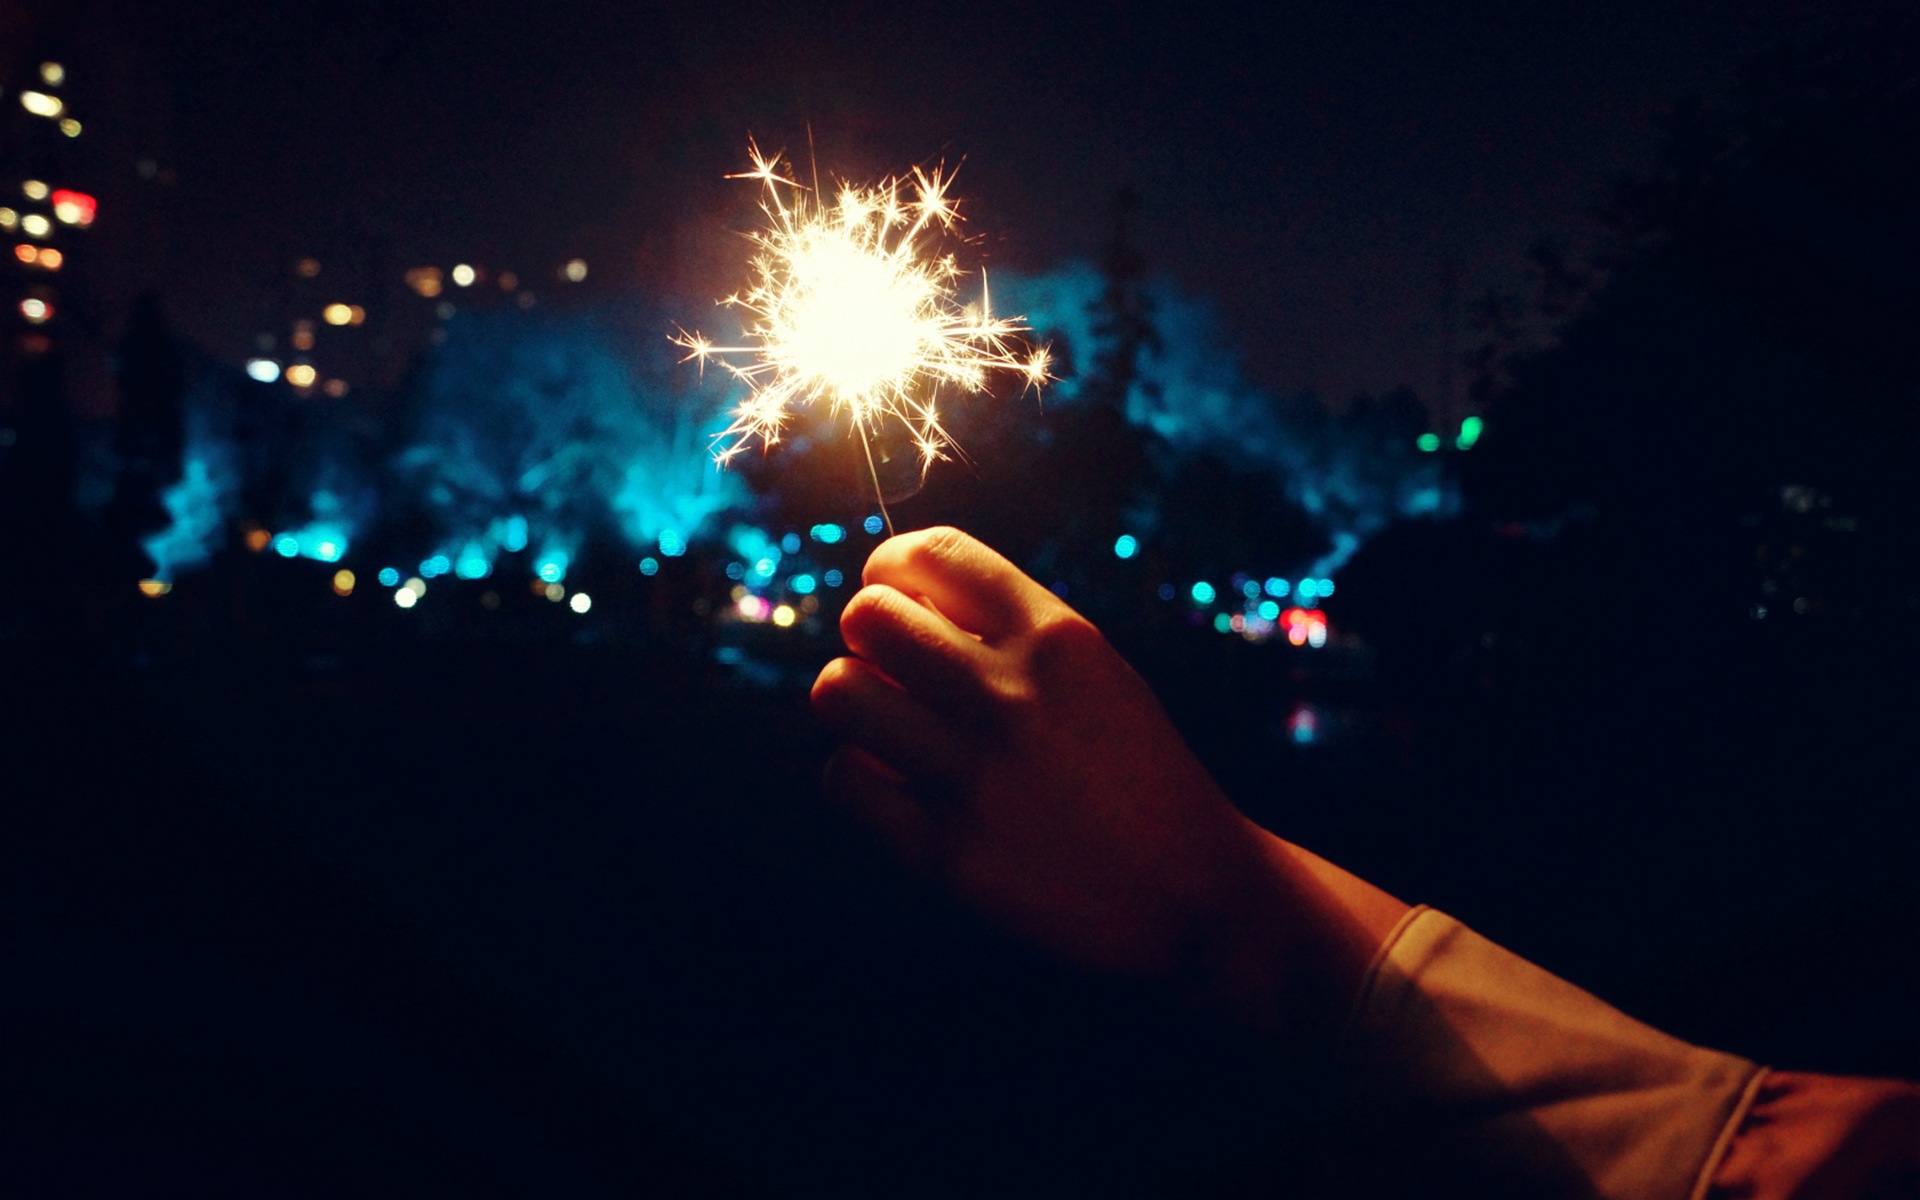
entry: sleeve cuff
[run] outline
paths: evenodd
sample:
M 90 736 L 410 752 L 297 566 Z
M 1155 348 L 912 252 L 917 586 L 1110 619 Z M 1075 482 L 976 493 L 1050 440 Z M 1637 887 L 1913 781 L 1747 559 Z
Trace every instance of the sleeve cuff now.
M 1369 967 L 1348 1025 L 1342 1054 L 1368 1127 L 1394 1129 L 1393 1170 L 1408 1180 L 1453 1181 L 1448 1194 L 1633 1197 L 1639 1200 L 1698 1200 L 1751 1102 L 1762 1071 L 1746 1060 L 1689 1045 L 1648 1027 L 1480 936 L 1436 910 L 1420 906 L 1403 918 Z

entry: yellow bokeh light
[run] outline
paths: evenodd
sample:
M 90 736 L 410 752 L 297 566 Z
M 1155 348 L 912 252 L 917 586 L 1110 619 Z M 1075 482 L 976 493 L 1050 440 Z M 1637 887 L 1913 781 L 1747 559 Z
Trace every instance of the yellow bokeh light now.
M 140 580 L 137 586 L 140 592 L 147 597 L 155 598 L 169 594 L 173 585 L 168 581 L 152 578 Z
M 54 205 L 54 216 L 61 223 L 69 225 L 82 225 L 89 222 L 88 210 L 82 205 L 70 200 L 62 200 Z
M 22 232 L 33 237 L 43 239 L 47 238 L 52 233 L 52 224 L 45 215 L 37 213 L 30 213 L 21 218 L 20 225 Z
M 51 247 L 40 249 L 35 265 L 42 269 L 50 271 L 58 271 L 62 266 L 65 258 L 60 251 Z
M 346 569 L 337 570 L 331 583 L 335 594 L 343 597 L 351 595 L 356 583 L 356 577 L 353 571 Z
M 338 327 L 348 325 L 352 318 L 352 310 L 350 306 L 342 303 L 334 303 L 326 306 L 322 313 L 322 319 L 329 325 Z
M 562 269 L 563 277 L 572 282 L 581 282 L 587 277 L 588 271 L 587 263 L 583 259 L 575 258 L 566 263 Z
M 19 224 L 19 216 L 15 209 L 8 207 L 0 207 L 0 229 L 13 229 Z
M 472 285 L 477 277 L 475 268 L 468 264 L 463 263 L 457 265 L 452 269 L 451 278 L 455 285 L 464 288 Z
M 58 97 L 32 90 L 27 90 L 20 93 L 20 101 L 23 108 L 34 115 L 49 118 L 57 118 L 65 112 L 64 104 Z
M 318 260 L 311 257 L 307 257 L 300 260 L 295 267 L 296 274 L 303 278 L 315 278 L 321 273 L 321 265 Z
M 576 592 L 569 601 L 569 606 L 576 614 L 584 614 L 590 610 L 592 603 L 591 597 L 586 592 Z
M 396 589 L 393 595 L 394 603 L 402 609 L 410 609 L 419 601 L 420 595 L 406 588 Z
M 411 268 L 404 276 L 407 286 L 424 298 L 435 298 L 441 294 L 443 286 L 442 272 L 436 267 Z
M 558 602 L 565 598 L 566 591 L 563 585 L 559 583 L 550 583 L 545 585 L 543 593 L 548 600 Z
M 66 79 L 64 64 L 53 61 L 48 61 L 40 64 L 39 68 L 40 78 L 45 85 L 51 87 L 62 87 Z
M 44 201 L 50 193 L 49 185 L 39 179 L 30 179 L 23 182 L 22 191 L 27 198 L 38 201 Z
M 77 120 L 69 117 L 61 120 L 59 126 L 62 134 L 70 138 L 76 138 L 81 135 L 83 128 L 82 124 Z
M 255 527 L 246 534 L 246 544 L 249 550 L 255 553 L 263 552 L 271 543 L 272 535 L 267 529 Z
M 284 376 L 288 383 L 297 388 L 310 388 L 317 379 L 317 371 L 311 364 L 298 363 L 287 367 Z
M 789 605 L 781 604 L 774 608 L 772 614 L 772 622 L 778 626 L 784 628 L 792 626 L 796 619 L 796 611 Z

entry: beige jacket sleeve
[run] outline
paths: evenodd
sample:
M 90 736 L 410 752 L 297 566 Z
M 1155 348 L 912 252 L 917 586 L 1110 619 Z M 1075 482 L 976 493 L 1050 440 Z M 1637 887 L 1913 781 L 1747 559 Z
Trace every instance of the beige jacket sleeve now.
M 1372 1190 L 1418 1195 L 1630 1197 L 1636 1200 L 1699 1200 L 1764 1076 L 1753 1062 L 1687 1044 L 1646 1026 L 1431 909 L 1417 907 L 1404 918 L 1369 968 L 1342 1050 L 1365 1125 L 1395 1131 L 1360 1168 Z

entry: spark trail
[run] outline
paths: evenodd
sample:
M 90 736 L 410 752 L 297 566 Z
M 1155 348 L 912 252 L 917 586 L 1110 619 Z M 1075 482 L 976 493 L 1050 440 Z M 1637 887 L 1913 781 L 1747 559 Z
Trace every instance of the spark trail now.
M 716 440 L 715 458 L 723 466 L 757 438 L 763 447 L 775 444 L 798 410 L 825 402 L 831 417 L 845 412 L 859 437 L 891 532 L 869 440 L 878 422 L 900 423 L 916 447 L 922 475 L 957 448 L 939 418 L 938 401 L 942 386 L 981 393 L 995 372 L 1013 372 L 1035 388 L 1050 379 L 1048 350 L 1025 343 L 1023 317 L 994 318 L 984 272 L 978 305 L 961 303 L 956 287 L 964 272 L 947 246 L 959 222 L 957 202 L 948 193 L 952 177 L 937 168 L 863 187 L 843 182 L 832 200 L 784 175 L 781 155 L 766 156 L 750 142 L 752 170 L 731 176 L 760 183 L 766 226 L 748 235 L 754 247 L 748 288 L 720 301 L 746 313 L 745 345 L 723 346 L 683 329 L 671 340 L 688 351 L 685 361 L 716 362 L 747 387 L 748 393 Z

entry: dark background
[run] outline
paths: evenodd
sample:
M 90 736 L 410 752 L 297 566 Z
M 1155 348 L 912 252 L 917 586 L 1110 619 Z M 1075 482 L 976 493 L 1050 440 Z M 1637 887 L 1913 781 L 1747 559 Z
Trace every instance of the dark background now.
M 367 578 L 410 519 L 389 503 L 351 598 L 328 594 L 335 565 L 246 552 L 240 534 L 282 502 L 256 479 L 213 560 L 149 601 L 138 541 L 180 460 L 185 379 L 235 379 L 305 255 L 345 294 L 375 296 L 413 262 L 592 263 L 584 299 L 541 303 L 559 328 L 645 296 L 632 358 L 669 364 L 658 312 L 702 319 L 737 271 L 743 139 L 818 153 L 851 178 L 957 160 L 981 260 L 1014 273 L 1090 259 L 1104 289 L 1060 402 L 967 431 L 980 470 L 944 469 L 895 515 L 974 528 L 1090 612 L 1154 685 L 1204 761 L 1256 819 L 1411 900 L 1428 902 L 1675 1035 L 1789 1068 L 1913 1076 L 1917 640 L 1914 26 L 1868 6 L 1600 6 L 1579 17 L 1528 11 L 1161 16 L 1102 10 L 321 6 L 6 6 L 8 120 L 38 61 L 67 61 L 101 219 L 72 259 L 70 319 L 28 330 L 9 309 L 4 516 L 4 932 L 5 1162 L 24 1194 L 446 1192 L 517 1194 L 1237 1194 L 1290 1178 L 1318 1100 L 1235 1039 L 1127 986 L 1065 974 L 921 890 L 822 807 L 804 685 L 835 650 L 830 599 L 793 633 L 725 622 L 727 548 L 711 538 L 644 578 L 615 552 L 568 579 L 595 594 L 591 622 L 527 593 L 525 558 L 401 612 Z M 1153 585 L 1314 560 L 1343 527 L 1280 468 L 1144 425 L 1129 404 L 1167 380 L 1147 279 L 1211 301 L 1215 340 L 1272 399 L 1278 427 L 1371 464 L 1420 463 L 1411 438 L 1484 413 L 1485 440 L 1432 458 L 1457 504 L 1378 528 L 1339 570 L 1326 651 L 1221 635 Z M 856 532 L 822 561 L 855 573 L 868 546 L 825 448 L 748 469 L 754 520 L 774 533 L 832 517 Z M 446 344 L 396 323 L 354 368 L 358 403 L 410 413 Z M 1148 575 L 1123 575 L 1111 538 L 1149 511 Z M 85 505 L 86 446 L 110 446 L 115 503 Z M 392 456 L 413 428 L 396 419 L 363 439 Z

